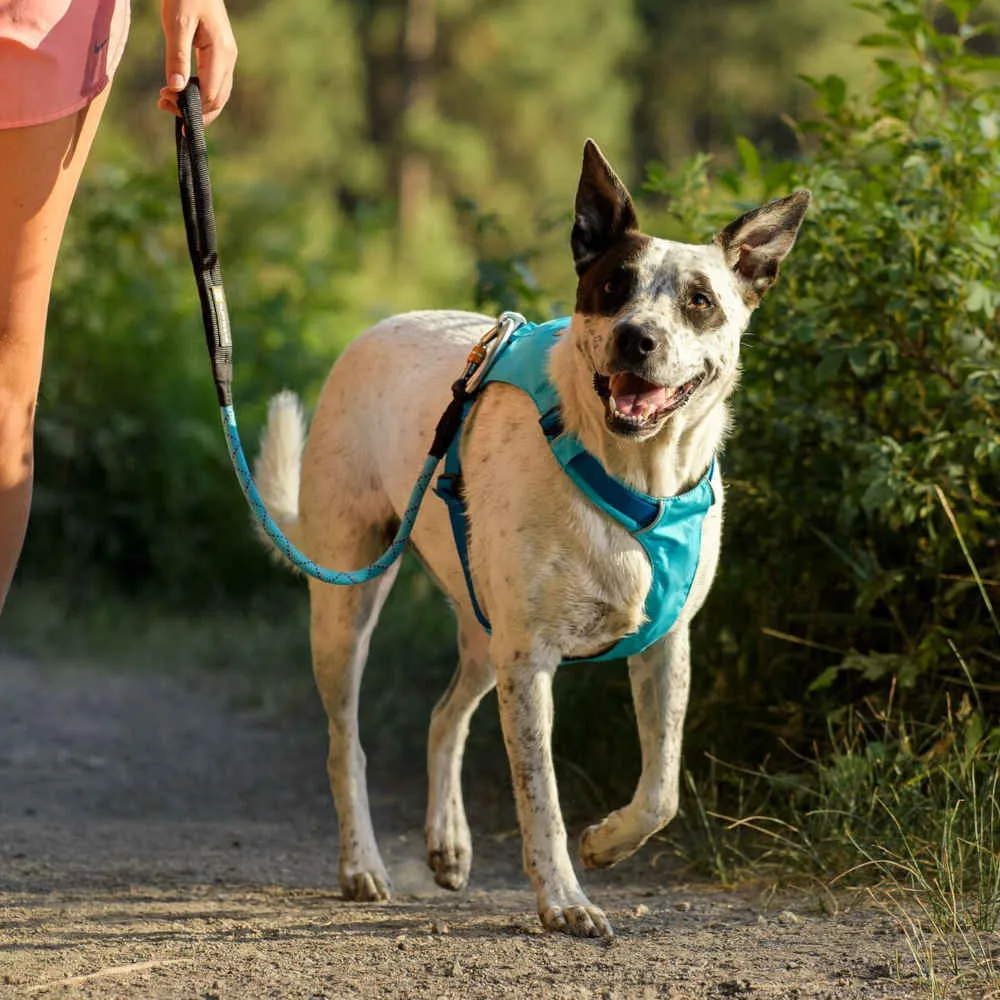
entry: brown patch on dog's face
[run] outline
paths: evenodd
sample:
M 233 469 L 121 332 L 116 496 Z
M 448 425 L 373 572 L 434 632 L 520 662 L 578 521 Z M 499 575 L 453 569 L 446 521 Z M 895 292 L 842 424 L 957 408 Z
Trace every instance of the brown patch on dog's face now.
M 720 329 L 727 321 L 726 314 L 708 276 L 698 272 L 685 276 L 677 300 L 681 314 L 692 329 L 699 333 Z
M 622 236 L 617 240 L 586 269 L 579 279 L 576 300 L 576 311 L 581 314 L 595 316 L 613 316 L 620 312 L 633 297 L 640 279 L 640 270 L 643 253 L 650 241 L 650 237 L 637 233 Z

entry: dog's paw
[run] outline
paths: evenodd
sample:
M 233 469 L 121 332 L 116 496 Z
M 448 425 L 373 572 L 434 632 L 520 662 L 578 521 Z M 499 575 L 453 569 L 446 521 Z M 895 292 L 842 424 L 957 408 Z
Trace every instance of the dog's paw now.
M 609 939 L 614 937 L 614 932 L 603 910 L 589 903 L 562 907 L 552 906 L 541 910 L 539 914 L 542 924 L 547 930 L 559 932 L 581 937 L 601 937 Z
M 391 897 L 391 883 L 387 875 L 374 872 L 358 872 L 354 873 L 342 873 L 340 877 L 340 883 L 345 899 L 360 902 L 381 902 L 388 901 Z
M 472 839 L 460 796 L 444 800 L 444 809 L 440 812 L 429 812 L 425 833 L 428 866 L 434 874 L 435 882 L 442 887 L 453 891 L 463 889 L 468 882 L 472 860 Z
M 464 888 L 468 882 L 471 866 L 471 850 L 463 845 L 454 844 L 435 847 L 428 846 L 427 862 L 434 875 L 435 882 L 441 887 L 455 891 Z
M 642 838 L 636 837 L 623 821 L 620 812 L 616 811 L 599 823 L 586 828 L 580 838 L 579 858 L 584 867 L 589 870 L 609 867 L 630 856 L 642 844 Z

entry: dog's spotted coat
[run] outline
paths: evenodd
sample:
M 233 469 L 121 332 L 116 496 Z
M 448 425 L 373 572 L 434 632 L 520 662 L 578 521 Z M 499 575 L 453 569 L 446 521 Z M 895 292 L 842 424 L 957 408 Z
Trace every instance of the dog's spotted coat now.
M 487 637 L 472 611 L 443 503 L 425 502 L 411 539 L 425 566 L 454 604 L 458 623 L 459 668 L 431 717 L 426 852 L 438 884 L 456 890 L 468 882 L 472 852 L 459 775 L 470 718 L 483 696 L 496 684 L 503 731 L 515 788 L 525 864 L 545 927 L 585 936 L 612 934 L 607 918 L 583 893 L 571 864 L 551 756 L 552 679 L 559 662 L 604 650 L 639 625 L 650 580 L 650 565 L 635 539 L 584 499 L 560 470 L 541 432 L 532 400 L 508 385 L 488 387 L 464 427 L 462 455 L 470 530 L 470 560 L 476 590 L 494 629 Z M 551 353 L 550 375 L 560 395 L 564 424 L 617 477 L 645 493 L 672 497 L 698 481 L 722 446 L 730 422 L 726 401 L 738 382 L 740 340 L 752 312 L 791 248 L 810 199 L 805 190 L 770 203 L 732 223 L 710 245 L 694 246 L 656 239 L 640 233 L 630 196 L 596 146 L 586 143 L 571 242 L 579 283 L 572 325 Z M 492 323 L 484 316 L 450 311 L 398 315 L 373 327 L 345 351 L 330 373 L 304 449 L 302 412 L 291 393 L 274 398 L 258 468 L 260 492 L 291 539 L 320 564 L 349 570 L 373 561 L 391 536 L 456 377 L 470 348 Z M 372 631 L 395 574 L 349 589 L 311 581 L 311 641 L 315 676 L 329 721 L 329 776 L 340 825 L 340 881 L 346 896 L 363 901 L 388 898 L 390 882 L 372 830 L 357 719 L 358 692 Z M 681 738 L 690 680 L 689 622 L 705 600 L 719 557 L 723 490 L 717 472 L 713 486 L 718 499 L 704 521 L 698 572 L 683 611 L 669 634 L 628 664 L 642 754 L 642 772 L 632 801 L 585 831 L 579 846 L 585 867 L 609 866 L 630 855 L 673 817 L 677 809 Z

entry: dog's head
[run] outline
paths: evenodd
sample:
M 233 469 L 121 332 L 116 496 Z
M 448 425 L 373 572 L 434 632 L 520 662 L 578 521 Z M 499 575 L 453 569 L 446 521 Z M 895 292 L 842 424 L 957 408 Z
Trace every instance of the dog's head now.
M 688 245 L 651 237 L 640 233 L 631 196 L 595 143 L 589 140 L 585 146 L 571 241 L 579 281 L 574 325 L 578 348 L 592 369 L 594 390 L 604 403 L 606 427 L 616 436 L 641 441 L 656 435 L 682 407 L 694 418 L 728 395 L 737 382 L 739 342 L 754 308 L 777 278 L 780 261 L 790 252 L 811 198 L 806 189 L 768 203 L 731 223 L 709 245 Z

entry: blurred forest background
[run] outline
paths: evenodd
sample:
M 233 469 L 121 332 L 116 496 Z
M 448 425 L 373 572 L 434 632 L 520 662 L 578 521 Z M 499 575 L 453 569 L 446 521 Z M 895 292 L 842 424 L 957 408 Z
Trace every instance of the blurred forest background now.
M 723 460 L 730 491 L 724 557 L 712 598 L 697 622 L 687 758 L 695 797 L 686 808 L 690 823 L 746 794 L 746 778 L 705 754 L 754 771 L 766 761 L 773 809 L 843 778 L 851 795 L 925 773 L 942 724 L 961 718 L 964 745 L 996 754 L 1000 591 L 1000 361 L 998 357 L 1000 162 L 996 3 L 820 0 L 577 0 L 573 5 L 521 0 L 231 0 L 240 57 L 232 104 L 209 133 L 223 260 L 236 337 L 235 396 L 248 451 L 253 449 L 268 397 L 286 385 L 313 401 L 338 350 L 375 319 L 412 307 L 518 308 L 539 320 L 571 308 L 574 284 L 567 237 L 583 139 L 595 137 L 637 195 L 643 227 L 659 235 L 701 240 L 756 202 L 808 184 L 816 199 L 800 241 L 748 337 L 734 435 Z M 137 5 L 131 40 L 64 245 L 54 294 L 38 433 L 38 483 L 27 549 L 3 629 L 8 641 L 82 654 L 94 633 L 124 649 L 158 635 L 173 656 L 235 669 L 265 684 L 294 674 L 308 687 L 305 585 L 272 564 L 255 542 L 220 432 L 177 202 L 171 122 L 154 107 L 163 64 L 156 5 Z M 407 565 L 374 649 L 367 716 L 392 715 L 403 755 L 418 753 L 430 704 L 446 683 L 455 657 L 448 609 L 413 565 Z M 638 756 L 624 669 L 579 665 L 559 676 L 559 761 L 585 812 L 628 793 Z M 502 772 L 492 706 L 475 723 Z M 362 405 L 393 406 L 374 392 Z

